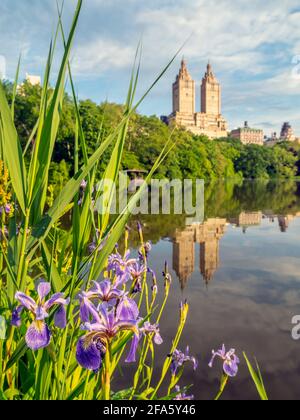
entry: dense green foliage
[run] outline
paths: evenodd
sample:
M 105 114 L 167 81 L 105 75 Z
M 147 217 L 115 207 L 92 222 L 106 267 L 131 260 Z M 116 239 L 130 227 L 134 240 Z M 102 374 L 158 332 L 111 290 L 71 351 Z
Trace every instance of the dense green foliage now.
M 235 178 L 255 179 L 292 178 L 300 174 L 300 146 L 295 144 L 280 144 L 272 148 L 262 147 L 254 145 L 244 146 L 239 141 L 227 138 L 213 141 L 204 136 L 196 136 L 184 130 L 169 128 L 155 116 L 148 117 L 135 113 L 131 119 L 122 162 L 123 169 L 141 169 L 149 171 L 171 135 L 175 146 L 165 162 L 158 170 L 157 177 L 178 178 L 201 178 L 208 180 Z M 51 182 L 59 188 L 62 179 L 66 179 L 66 173 L 72 171 L 76 128 L 74 103 L 66 93 L 64 100 L 63 109 L 58 137 L 54 152 L 54 160 L 51 167 Z M 116 128 L 122 117 L 125 108 L 117 104 L 105 103 L 98 105 L 88 99 L 79 103 L 83 129 L 86 141 L 88 154 L 92 153 L 98 141 L 99 127 L 102 127 L 101 134 L 105 136 Z M 39 112 L 39 106 L 41 95 L 41 87 L 29 85 L 26 81 L 22 86 L 16 98 L 15 122 L 24 147 L 27 138 L 33 129 Z M 111 154 L 111 147 L 104 154 L 98 170 L 103 173 Z M 8 97 L 12 95 L 12 86 L 7 82 L 6 89 Z

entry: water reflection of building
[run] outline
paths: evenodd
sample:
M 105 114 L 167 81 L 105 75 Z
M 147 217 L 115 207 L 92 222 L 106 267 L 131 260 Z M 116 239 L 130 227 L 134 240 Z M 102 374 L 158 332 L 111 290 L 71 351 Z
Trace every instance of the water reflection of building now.
M 280 230 L 280 231 L 284 233 L 287 232 L 289 226 L 292 221 L 296 218 L 300 217 L 300 212 L 293 214 L 295 215 L 290 214 L 286 215 L 281 215 L 273 214 L 272 211 L 265 211 L 264 213 L 264 217 L 268 218 L 270 221 L 270 222 L 274 223 L 276 219 L 277 218 Z
M 202 224 L 188 226 L 184 231 L 176 231 L 173 243 L 173 268 L 180 280 L 182 289 L 184 289 L 190 277 L 194 271 L 195 265 L 195 243 L 200 244 L 200 271 L 204 279 L 207 284 L 211 281 L 215 273 L 219 266 L 219 242 L 222 236 L 224 235 L 226 226 L 226 219 L 209 219 Z
M 299 213 L 292 215 L 281 215 L 275 214 L 271 211 L 266 211 L 263 213 L 260 211 L 256 212 L 243 212 L 237 217 L 228 219 L 229 223 L 237 227 L 241 227 L 246 234 L 247 228 L 255 226 L 260 226 L 263 218 L 267 218 L 273 223 L 278 220 L 279 227 L 281 232 L 286 232 L 288 228 L 290 223 L 297 217 L 299 217 Z
M 281 232 L 285 232 L 288 228 L 291 221 L 300 216 L 300 212 L 290 215 L 279 215 L 275 214 L 271 211 L 243 212 L 236 217 L 227 219 L 213 218 L 209 219 L 202 224 L 197 224 L 188 226 L 182 231 L 176 230 L 173 240 L 173 268 L 177 275 L 180 281 L 183 290 L 186 286 L 195 269 L 195 244 L 200 244 L 200 271 L 206 284 L 211 281 L 219 266 L 220 258 L 220 240 L 225 233 L 227 221 L 234 226 L 242 228 L 245 234 L 248 228 L 261 225 L 263 218 L 267 218 L 274 223 L 277 218 Z
M 238 217 L 234 218 L 230 218 L 229 221 L 232 225 L 234 225 L 238 227 L 242 227 L 244 233 L 246 233 L 247 228 L 250 227 L 254 226 L 258 226 L 261 224 L 262 220 L 262 212 L 258 211 L 260 212 L 242 212 Z
M 283 216 L 279 215 L 281 216 L 278 216 L 278 221 L 281 232 L 286 232 L 289 226 L 290 222 L 292 222 L 295 218 L 296 216 L 291 215 Z

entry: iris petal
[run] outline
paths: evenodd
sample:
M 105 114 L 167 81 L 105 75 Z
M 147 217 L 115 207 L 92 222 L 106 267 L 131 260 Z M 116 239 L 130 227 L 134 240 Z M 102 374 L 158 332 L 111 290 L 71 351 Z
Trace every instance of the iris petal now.
M 82 299 L 80 303 L 80 315 L 81 321 L 85 323 L 85 322 L 89 322 L 89 311 L 84 299 Z
M 97 310 L 93 303 L 84 295 L 79 299 L 81 299 L 80 308 L 80 312 L 81 320 L 84 322 L 88 322 L 90 321 L 90 317 L 92 317 L 93 321 L 96 322 L 100 322 L 100 318 Z
M 60 303 L 61 304 L 66 304 L 67 301 L 64 298 L 63 300 L 64 294 L 62 293 L 56 293 L 46 302 L 44 306 L 46 310 L 47 310 L 56 304 Z
M 15 299 L 19 301 L 24 307 L 32 312 L 35 312 L 37 306 L 35 301 L 32 298 L 21 292 L 17 292 L 15 295 Z
M 47 282 L 42 282 L 38 285 L 37 290 L 40 300 L 41 301 L 50 293 L 51 289 L 51 284 Z
M 35 351 L 48 346 L 50 342 L 51 336 L 51 334 L 47 324 L 41 321 L 36 321 L 31 324 L 32 325 L 28 328 L 25 339 L 28 347 L 33 350 Z
M 99 349 L 99 348 L 92 338 L 85 336 L 80 338 L 77 344 L 76 357 L 77 361 L 79 365 L 86 369 L 93 371 L 99 371 L 102 366 L 102 361 L 103 353 Z
M 117 277 L 115 283 L 115 287 L 119 287 L 123 286 L 129 281 L 131 277 L 130 272 L 126 270 L 127 271 L 120 271 L 117 273 Z
M 46 311 L 43 306 L 38 306 L 36 310 L 35 316 L 36 314 L 36 320 L 39 321 L 44 321 L 48 316 L 49 318 L 49 314 Z
M 135 301 L 129 298 L 125 297 L 120 301 L 120 302 L 117 308 L 117 317 L 120 321 L 133 320 L 137 319 L 139 314 L 139 310 L 137 305 Z
M 102 297 L 107 297 L 111 289 L 111 283 L 108 281 L 103 281 L 99 286 L 102 293 Z
M 67 324 L 66 315 L 66 310 L 64 306 L 62 305 L 61 305 L 56 312 L 54 318 L 54 322 L 57 327 L 61 329 L 63 329 L 65 328 Z
M 125 362 L 128 363 L 135 363 L 136 361 L 136 354 L 139 342 L 139 337 L 135 335 L 132 340 L 131 345 L 131 347 L 129 353 Z
M 17 307 L 12 313 L 11 325 L 19 328 L 21 325 L 21 314 L 24 307 L 22 304 L 21 306 Z
M 156 345 L 161 345 L 163 342 L 163 340 L 160 334 L 160 333 L 157 332 L 154 337 L 154 341 Z
M 223 366 L 224 372 L 230 377 L 235 377 L 237 375 L 238 371 L 238 365 L 234 362 L 225 362 Z

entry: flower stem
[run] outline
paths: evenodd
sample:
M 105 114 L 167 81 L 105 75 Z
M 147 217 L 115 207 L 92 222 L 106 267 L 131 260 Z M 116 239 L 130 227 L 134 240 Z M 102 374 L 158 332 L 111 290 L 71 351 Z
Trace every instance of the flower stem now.
M 222 395 L 228 382 L 229 378 L 229 376 L 225 374 L 224 374 L 221 379 L 221 382 L 220 389 L 215 399 L 215 401 L 218 401 Z
M 107 349 L 105 356 L 105 363 L 103 377 L 102 381 L 103 385 L 103 394 L 104 400 L 108 401 L 112 398 L 110 398 L 111 390 L 111 376 L 110 372 L 111 368 L 111 344 L 109 343 L 108 342 Z
M 187 304 L 184 304 L 181 309 L 180 322 L 172 347 L 170 354 L 171 355 L 172 355 L 177 347 L 183 332 L 187 318 L 187 316 L 189 308 Z M 162 370 L 161 377 L 155 389 L 150 398 L 150 400 L 152 400 L 156 397 L 159 390 L 167 374 L 171 364 L 172 360 L 173 359 L 169 356 L 166 360 L 165 362 Z

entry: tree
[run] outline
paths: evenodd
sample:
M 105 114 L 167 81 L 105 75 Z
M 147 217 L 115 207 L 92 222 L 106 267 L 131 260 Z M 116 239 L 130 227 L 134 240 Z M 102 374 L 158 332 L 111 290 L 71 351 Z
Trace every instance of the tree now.
M 241 152 L 239 156 L 235 160 L 235 171 L 243 173 L 244 178 L 249 179 L 269 179 L 268 168 L 268 157 L 270 157 L 270 149 L 264 148 L 260 146 L 254 145 L 247 145 Z

